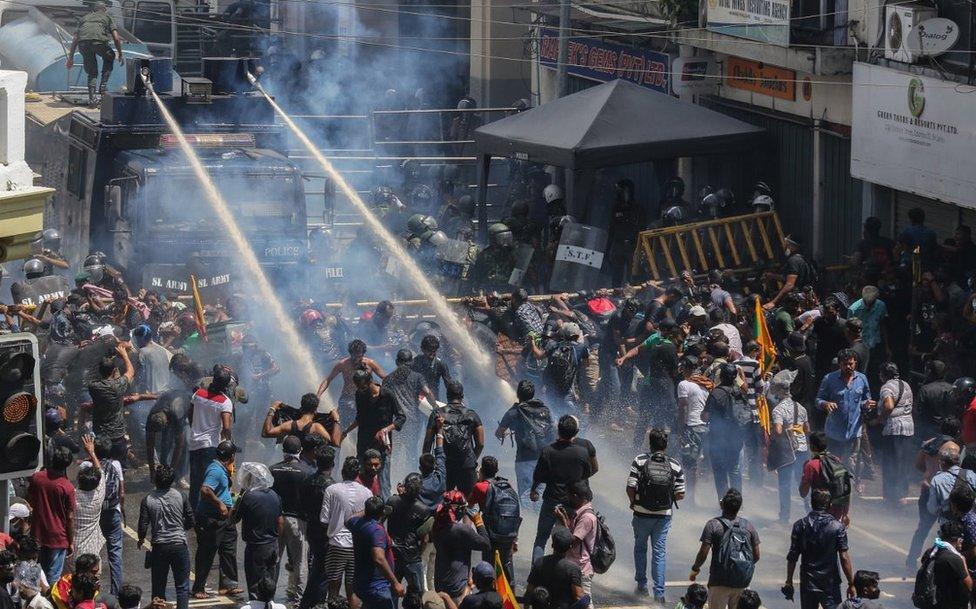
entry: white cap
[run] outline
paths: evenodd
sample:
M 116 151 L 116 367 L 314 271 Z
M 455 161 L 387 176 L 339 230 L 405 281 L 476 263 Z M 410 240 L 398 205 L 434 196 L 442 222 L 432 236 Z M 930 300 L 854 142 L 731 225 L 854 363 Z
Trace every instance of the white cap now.
M 24 503 L 14 503 L 9 506 L 8 515 L 8 520 L 13 520 L 18 518 L 25 519 L 30 516 L 30 509 L 28 505 Z
M 695 305 L 689 308 L 689 315 L 692 317 L 703 317 L 707 316 L 707 312 L 701 305 Z
M 113 327 L 107 324 L 102 326 L 98 327 L 93 330 L 93 337 L 100 337 L 114 335 Z

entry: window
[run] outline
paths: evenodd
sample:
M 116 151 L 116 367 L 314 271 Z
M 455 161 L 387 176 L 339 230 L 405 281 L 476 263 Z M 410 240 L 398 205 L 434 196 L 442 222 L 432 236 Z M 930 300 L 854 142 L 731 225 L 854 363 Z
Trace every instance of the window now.
M 133 35 L 141 41 L 147 43 L 155 43 L 172 44 L 172 10 L 170 4 L 163 2 L 138 2 L 132 31 Z
M 67 191 L 79 199 L 84 199 L 85 195 L 87 154 L 85 149 L 79 146 L 71 145 L 69 148 L 69 154 L 67 176 Z

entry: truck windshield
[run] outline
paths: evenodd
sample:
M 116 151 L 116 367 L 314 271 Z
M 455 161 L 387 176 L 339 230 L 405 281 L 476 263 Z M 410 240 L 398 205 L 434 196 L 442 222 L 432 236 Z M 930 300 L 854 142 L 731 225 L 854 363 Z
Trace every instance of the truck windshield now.
M 214 176 L 217 187 L 237 221 L 247 233 L 275 233 L 300 227 L 303 220 L 299 207 L 304 204 L 294 175 L 237 173 L 232 176 L 218 173 Z M 145 201 L 147 229 L 158 232 L 219 230 L 219 224 L 198 182 L 189 176 L 160 175 L 146 181 L 143 196 Z

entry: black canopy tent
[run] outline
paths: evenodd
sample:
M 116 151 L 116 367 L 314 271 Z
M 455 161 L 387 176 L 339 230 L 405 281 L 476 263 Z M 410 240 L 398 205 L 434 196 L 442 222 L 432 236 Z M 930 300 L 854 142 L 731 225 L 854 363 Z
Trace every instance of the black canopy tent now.
M 480 231 L 484 237 L 487 226 L 487 184 L 491 156 L 510 157 L 542 164 L 562 167 L 572 172 L 663 159 L 733 153 L 759 141 L 765 130 L 712 110 L 618 79 L 553 101 L 532 109 L 482 126 L 474 132 L 475 147 L 481 161 L 478 166 Z

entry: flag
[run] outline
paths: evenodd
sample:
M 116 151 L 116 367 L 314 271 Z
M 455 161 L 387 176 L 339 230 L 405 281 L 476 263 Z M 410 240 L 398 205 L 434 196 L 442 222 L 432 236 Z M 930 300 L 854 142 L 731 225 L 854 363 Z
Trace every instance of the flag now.
M 765 312 L 762 306 L 760 299 L 755 297 L 755 340 L 760 345 L 759 366 L 760 373 L 763 374 L 771 369 L 776 359 L 777 352 L 766 322 Z M 758 395 L 756 400 L 760 426 L 768 438 L 770 432 L 771 420 L 768 403 L 764 395 Z
M 194 315 L 197 328 L 200 335 L 204 342 L 208 342 L 206 331 L 206 323 L 204 317 L 204 306 L 198 289 L 196 277 L 192 274 L 190 275 L 194 309 Z
M 520 609 L 517 600 L 508 580 L 501 562 L 500 554 L 496 549 L 494 559 L 494 563 L 496 579 L 496 591 L 501 598 L 503 609 Z

